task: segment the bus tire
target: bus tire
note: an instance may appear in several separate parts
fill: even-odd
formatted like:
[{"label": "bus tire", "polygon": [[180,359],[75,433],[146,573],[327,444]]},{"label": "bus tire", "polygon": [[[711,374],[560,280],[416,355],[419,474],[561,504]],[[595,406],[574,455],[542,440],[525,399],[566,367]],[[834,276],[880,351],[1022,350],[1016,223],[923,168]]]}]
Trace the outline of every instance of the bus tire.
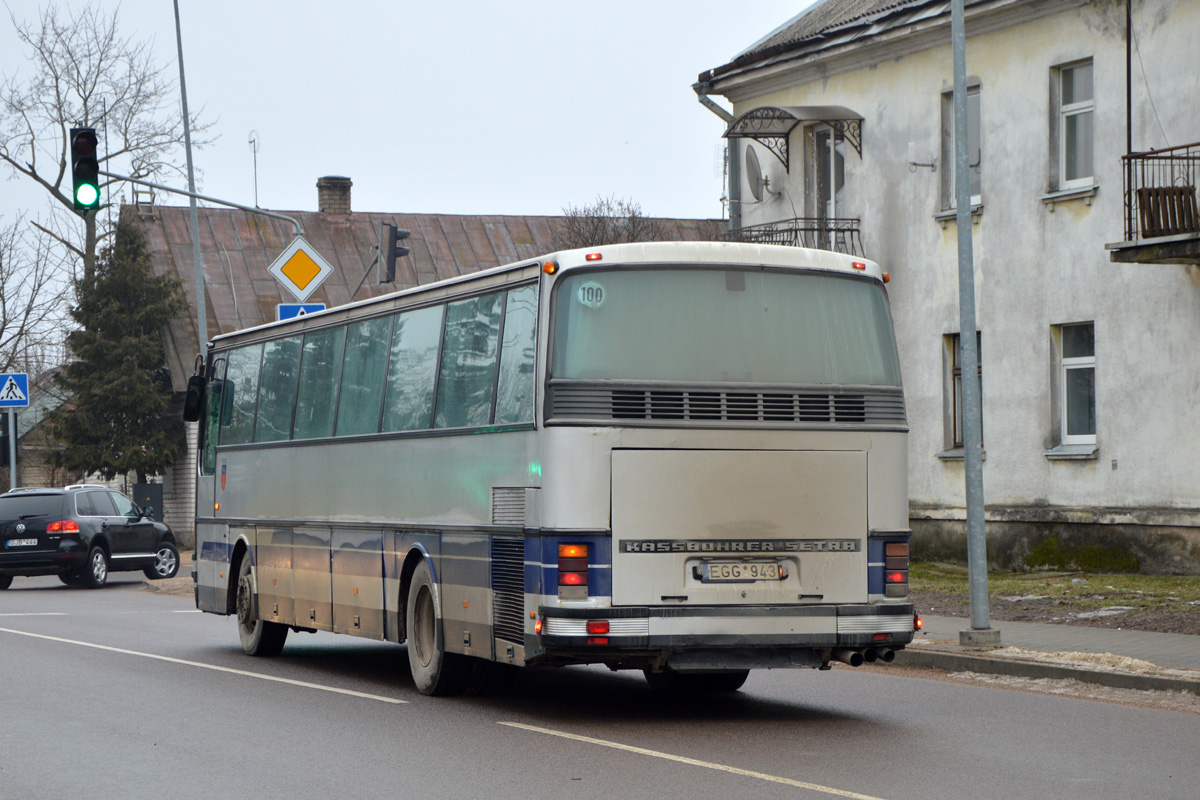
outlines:
[{"label": "bus tire", "polygon": [[283,625],[259,619],[257,597],[252,576],[250,555],[246,553],[242,557],[239,567],[236,595],[236,610],[239,636],[244,653],[253,656],[271,657],[280,654],[286,640],[288,628]]},{"label": "bus tire", "polygon": [[738,691],[745,684],[750,670],[733,670],[714,672],[692,673],[683,673],[667,668],[661,671],[643,670],[648,684],[656,691],[675,693],[730,693]]},{"label": "bus tire", "polygon": [[466,687],[470,674],[470,664],[465,656],[445,652],[437,635],[439,624],[434,584],[428,563],[422,560],[415,569],[411,579],[406,606],[407,651],[411,674],[416,688],[423,694],[430,696],[446,696],[461,693]]}]

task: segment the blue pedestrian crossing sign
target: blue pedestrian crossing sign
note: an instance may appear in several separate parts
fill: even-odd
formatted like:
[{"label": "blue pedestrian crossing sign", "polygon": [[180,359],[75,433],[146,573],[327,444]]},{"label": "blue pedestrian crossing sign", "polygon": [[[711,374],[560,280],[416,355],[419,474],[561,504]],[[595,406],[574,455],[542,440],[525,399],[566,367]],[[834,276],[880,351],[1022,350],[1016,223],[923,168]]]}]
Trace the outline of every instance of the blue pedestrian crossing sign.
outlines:
[{"label": "blue pedestrian crossing sign", "polygon": [[297,303],[293,304],[277,304],[277,319],[281,321],[287,319],[304,316],[326,309],[326,304],[322,303]]},{"label": "blue pedestrian crossing sign", "polygon": [[23,408],[29,405],[28,373],[11,373],[9,374],[0,374],[0,408]]}]

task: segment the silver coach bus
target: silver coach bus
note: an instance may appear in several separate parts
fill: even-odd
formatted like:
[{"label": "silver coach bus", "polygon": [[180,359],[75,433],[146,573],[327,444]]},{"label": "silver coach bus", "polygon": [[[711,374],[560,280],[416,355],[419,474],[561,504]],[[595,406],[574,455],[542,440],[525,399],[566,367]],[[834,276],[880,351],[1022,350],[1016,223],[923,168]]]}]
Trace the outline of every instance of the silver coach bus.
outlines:
[{"label": "silver coach bus", "polygon": [[815,667],[891,659],[914,635],[914,609],[908,598],[907,421],[883,274],[873,262],[825,251],[729,243],[654,243],[567,251],[215,338],[191,387],[191,416],[202,418],[197,501],[196,603],[202,611],[237,616],[242,647],[251,655],[277,655],[290,631],[330,631],[406,644],[414,682],[426,695],[458,692],[485,661],[516,665],[603,663],[615,669],[641,669],[656,688],[735,691],[753,668]]}]

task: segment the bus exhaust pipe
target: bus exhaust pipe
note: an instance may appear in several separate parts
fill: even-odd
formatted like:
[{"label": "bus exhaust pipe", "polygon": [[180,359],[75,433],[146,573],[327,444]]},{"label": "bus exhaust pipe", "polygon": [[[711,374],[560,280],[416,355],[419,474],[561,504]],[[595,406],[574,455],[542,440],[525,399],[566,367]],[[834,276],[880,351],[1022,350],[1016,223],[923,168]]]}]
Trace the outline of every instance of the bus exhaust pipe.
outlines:
[{"label": "bus exhaust pipe", "polygon": [[869,648],[863,651],[863,660],[867,663],[875,663],[880,657],[878,652],[874,648]]},{"label": "bus exhaust pipe", "polygon": [[858,651],[842,648],[834,650],[832,654],[836,660],[854,667],[860,667],[864,662],[864,657],[862,653]]},{"label": "bus exhaust pipe", "polygon": [[892,649],[884,649],[879,652],[879,659],[886,663],[893,663],[896,657],[896,651]]}]

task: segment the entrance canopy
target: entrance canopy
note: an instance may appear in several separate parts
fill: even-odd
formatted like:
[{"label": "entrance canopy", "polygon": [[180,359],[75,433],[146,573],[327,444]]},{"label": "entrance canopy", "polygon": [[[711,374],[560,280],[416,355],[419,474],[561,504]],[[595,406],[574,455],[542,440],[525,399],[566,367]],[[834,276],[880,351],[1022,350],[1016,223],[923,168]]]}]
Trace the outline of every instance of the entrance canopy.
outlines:
[{"label": "entrance canopy", "polygon": [[730,123],[723,137],[728,139],[745,138],[757,140],[775,155],[790,172],[788,137],[797,125],[808,123],[820,123],[828,125],[849,142],[861,158],[861,125],[863,117],[852,110],[839,106],[789,106],[783,107],[766,106],[756,108],[739,116]]}]

